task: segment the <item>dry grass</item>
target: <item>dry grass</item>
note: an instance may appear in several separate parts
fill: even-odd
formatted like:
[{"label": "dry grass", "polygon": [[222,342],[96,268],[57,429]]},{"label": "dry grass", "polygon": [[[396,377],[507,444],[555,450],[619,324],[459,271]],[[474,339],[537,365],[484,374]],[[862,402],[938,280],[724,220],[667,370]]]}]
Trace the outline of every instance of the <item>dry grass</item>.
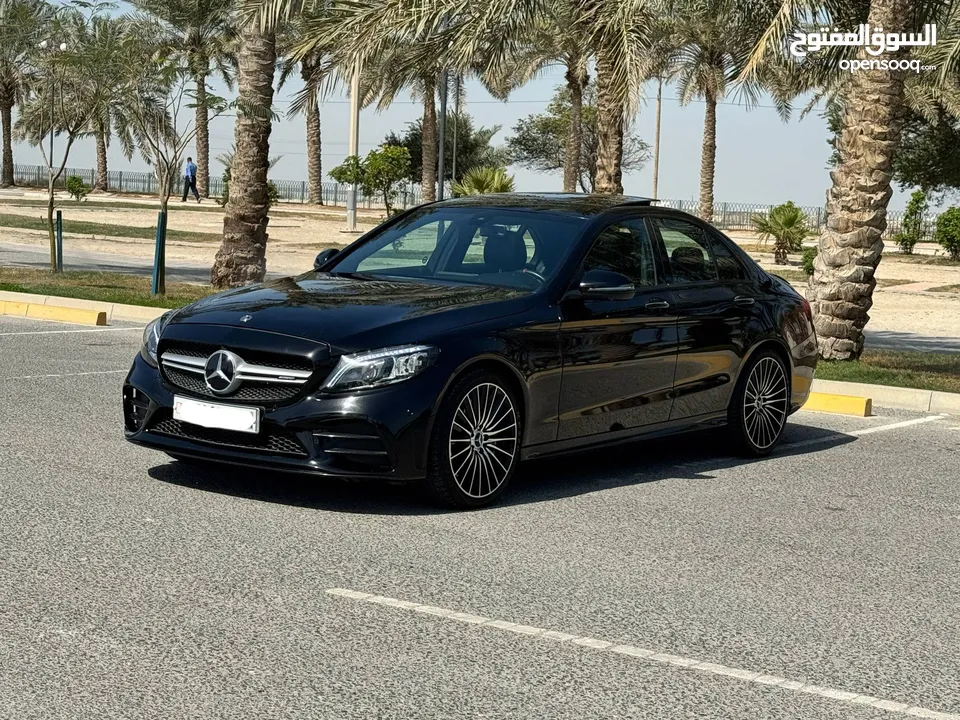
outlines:
[{"label": "dry grass", "polygon": [[872,350],[866,349],[858,361],[819,361],[815,376],[820,379],[845,381],[960,393],[960,354],[944,354],[904,351]]},{"label": "dry grass", "polygon": [[30,268],[0,267],[0,290],[86,299],[114,303],[173,308],[189,304],[214,292],[211,286],[186,283],[166,283],[167,293],[163,296],[151,296],[151,278],[118,273],[65,271],[58,273]]}]

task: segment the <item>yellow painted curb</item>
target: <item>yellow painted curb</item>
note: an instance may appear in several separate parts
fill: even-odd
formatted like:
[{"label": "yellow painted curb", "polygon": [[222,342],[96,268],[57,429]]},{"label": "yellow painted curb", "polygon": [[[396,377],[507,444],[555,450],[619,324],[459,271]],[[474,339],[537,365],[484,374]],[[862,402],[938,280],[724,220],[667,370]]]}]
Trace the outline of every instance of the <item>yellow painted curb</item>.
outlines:
[{"label": "yellow painted curb", "polygon": [[8,301],[0,301],[0,314],[11,315],[22,317],[26,316],[28,305],[27,303]]},{"label": "yellow painted curb", "polygon": [[0,314],[12,315],[34,319],[40,319],[81,324],[102,326],[107,324],[106,312],[93,310],[44,305],[32,303],[24,303],[12,301],[0,301]]},{"label": "yellow painted curb", "polygon": [[802,409],[810,411],[823,412],[850,415],[860,417],[867,417],[872,415],[872,399],[867,397],[852,396],[828,393],[811,392]]}]

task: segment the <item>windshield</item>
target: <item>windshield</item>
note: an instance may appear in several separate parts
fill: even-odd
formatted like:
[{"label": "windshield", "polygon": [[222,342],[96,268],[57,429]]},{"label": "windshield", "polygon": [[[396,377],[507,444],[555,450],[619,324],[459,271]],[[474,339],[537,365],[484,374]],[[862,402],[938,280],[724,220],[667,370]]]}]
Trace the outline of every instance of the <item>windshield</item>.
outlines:
[{"label": "windshield", "polygon": [[333,274],[358,273],[399,278],[425,279],[536,290],[551,279],[570,250],[586,220],[581,216],[539,210],[487,207],[428,207],[411,214],[398,223],[382,231],[352,251],[332,268]]}]

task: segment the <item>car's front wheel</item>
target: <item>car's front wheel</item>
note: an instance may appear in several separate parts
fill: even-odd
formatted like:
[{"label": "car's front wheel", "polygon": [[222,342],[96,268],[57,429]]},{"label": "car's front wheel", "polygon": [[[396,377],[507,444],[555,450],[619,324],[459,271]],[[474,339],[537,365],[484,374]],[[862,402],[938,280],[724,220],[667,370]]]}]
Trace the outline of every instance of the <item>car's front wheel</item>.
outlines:
[{"label": "car's front wheel", "polygon": [[518,402],[512,390],[497,374],[484,370],[469,373],[457,380],[446,396],[435,419],[430,445],[426,487],[430,495],[441,504],[458,508],[478,508],[493,503],[504,493],[518,464],[521,433],[521,421]]},{"label": "car's front wheel", "polygon": [[787,370],[782,359],[774,351],[762,350],[750,359],[738,382],[728,410],[728,423],[733,441],[744,454],[751,456],[763,456],[772,452],[781,438],[789,412],[789,384]]}]

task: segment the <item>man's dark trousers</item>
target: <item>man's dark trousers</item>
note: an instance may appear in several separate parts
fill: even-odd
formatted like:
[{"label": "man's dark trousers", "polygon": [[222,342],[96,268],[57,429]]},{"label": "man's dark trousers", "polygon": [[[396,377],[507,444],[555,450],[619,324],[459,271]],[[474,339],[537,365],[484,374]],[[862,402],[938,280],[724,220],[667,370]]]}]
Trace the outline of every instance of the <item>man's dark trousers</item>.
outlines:
[{"label": "man's dark trousers", "polygon": [[200,199],[196,184],[196,176],[186,176],[184,179],[184,187],[182,199],[184,201],[186,200],[188,193],[192,191],[194,197],[198,200]]}]

